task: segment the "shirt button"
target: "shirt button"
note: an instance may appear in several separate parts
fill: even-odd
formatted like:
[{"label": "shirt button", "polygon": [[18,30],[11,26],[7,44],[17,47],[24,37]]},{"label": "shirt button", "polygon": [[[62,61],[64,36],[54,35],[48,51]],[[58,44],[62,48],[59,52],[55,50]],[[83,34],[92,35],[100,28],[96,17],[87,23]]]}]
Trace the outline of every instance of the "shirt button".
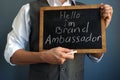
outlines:
[{"label": "shirt button", "polygon": [[65,67],[64,67],[60,65],[60,69],[61,71],[65,71]]},{"label": "shirt button", "polygon": [[65,68],[61,68],[61,71],[65,71]]}]

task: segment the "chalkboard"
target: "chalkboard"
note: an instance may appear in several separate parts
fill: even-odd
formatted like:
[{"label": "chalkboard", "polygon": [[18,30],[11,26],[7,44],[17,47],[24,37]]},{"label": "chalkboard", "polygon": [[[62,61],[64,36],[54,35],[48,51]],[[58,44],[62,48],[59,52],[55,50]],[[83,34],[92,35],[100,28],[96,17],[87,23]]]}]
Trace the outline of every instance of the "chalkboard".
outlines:
[{"label": "chalkboard", "polygon": [[100,5],[83,5],[81,6],[73,6],[55,7],[44,7],[40,8],[40,24],[39,49],[41,50],[46,49],[44,50],[49,49],[60,46],[63,47],[69,48],[70,49],[74,49],[78,51],[78,53],[98,53],[105,52],[106,50],[106,39],[105,26],[104,22],[101,17],[100,12]]}]

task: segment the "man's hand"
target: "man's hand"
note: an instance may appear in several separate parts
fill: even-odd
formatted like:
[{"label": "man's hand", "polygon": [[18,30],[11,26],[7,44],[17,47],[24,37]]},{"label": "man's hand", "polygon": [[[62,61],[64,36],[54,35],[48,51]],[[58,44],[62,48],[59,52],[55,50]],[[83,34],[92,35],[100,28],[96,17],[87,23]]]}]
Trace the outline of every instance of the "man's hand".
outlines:
[{"label": "man's hand", "polygon": [[55,47],[57,48],[53,48],[49,50],[41,51],[40,53],[40,57],[42,60],[42,62],[53,64],[63,64],[66,60],[67,59],[74,59],[74,55],[72,52],[70,55],[70,52],[74,51],[66,48],[59,47]]},{"label": "man's hand", "polygon": [[113,11],[113,9],[110,5],[101,3],[101,7],[100,5],[101,11],[101,15],[103,18],[105,22],[106,28],[107,28],[110,23],[112,17]]}]

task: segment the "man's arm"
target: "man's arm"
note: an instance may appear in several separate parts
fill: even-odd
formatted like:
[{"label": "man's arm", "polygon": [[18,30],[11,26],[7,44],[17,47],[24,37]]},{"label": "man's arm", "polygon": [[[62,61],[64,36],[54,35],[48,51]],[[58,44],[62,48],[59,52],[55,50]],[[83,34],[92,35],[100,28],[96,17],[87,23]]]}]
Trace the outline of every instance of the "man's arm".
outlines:
[{"label": "man's arm", "polygon": [[90,54],[90,55],[99,59],[101,58],[101,56],[105,53],[94,53]]},{"label": "man's arm", "polygon": [[63,64],[64,63],[66,59],[74,59],[74,54],[68,54],[66,53],[70,53],[72,50],[65,48],[59,47],[55,47],[57,48],[53,48],[49,50],[46,50],[38,52],[34,52],[26,51],[22,49],[17,50],[10,59],[10,62],[14,64],[24,65],[25,64],[30,64],[43,63],[58,64]]},{"label": "man's arm", "polygon": [[10,57],[10,62],[13,64],[23,65],[26,64],[34,64],[40,62],[42,62],[41,58],[39,58],[40,56],[39,57],[37,52],[33,52],[25,51],[24,49],[20,49],[16,51],[15,50],[15,54],[14,52],[11,58]]}]

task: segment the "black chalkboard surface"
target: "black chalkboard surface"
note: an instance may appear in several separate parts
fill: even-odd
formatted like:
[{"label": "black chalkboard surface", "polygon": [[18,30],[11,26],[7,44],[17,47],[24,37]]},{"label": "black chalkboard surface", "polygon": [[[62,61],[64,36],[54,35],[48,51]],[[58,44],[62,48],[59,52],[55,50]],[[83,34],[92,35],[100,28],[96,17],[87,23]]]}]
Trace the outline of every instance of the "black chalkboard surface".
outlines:
[{"label": "black chalkboard surface", "polygon": [[79,53],[96,53],[105,52],[106,50],[106,42],[105,29],[105,25],[102,19],[101,18],[99,5],[84,5],[80,6],[76,6],[52,7],[42,7],[40,10],[40,37],[39,44],[40,50],[47,49],[49,49],[60,46],[72,49],[76,49],[78,52]]}]

